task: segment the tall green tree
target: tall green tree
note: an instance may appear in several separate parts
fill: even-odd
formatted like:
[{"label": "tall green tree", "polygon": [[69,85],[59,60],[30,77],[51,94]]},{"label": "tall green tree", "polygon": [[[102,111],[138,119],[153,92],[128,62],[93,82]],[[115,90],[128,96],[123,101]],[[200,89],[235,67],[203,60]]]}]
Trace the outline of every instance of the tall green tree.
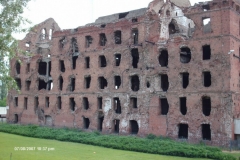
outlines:
[{"label": "tall green tree", "polygon": [[4,85],[5,83],[9,89],[14,87],[15,89],[16,85],[14,82],[13,78],[11,78],[9,74],[10,68],[8,62],[9,64],[9,59],[13,58],[16,54],[18,52],[19,52],[17,40],[12,36],[13,33],[17,33],[24,32],[27,30],[25,28],[21,27],[30,22],[22,16],[23,11],[27,4],[30,0],[0,0],[0,80]]}]

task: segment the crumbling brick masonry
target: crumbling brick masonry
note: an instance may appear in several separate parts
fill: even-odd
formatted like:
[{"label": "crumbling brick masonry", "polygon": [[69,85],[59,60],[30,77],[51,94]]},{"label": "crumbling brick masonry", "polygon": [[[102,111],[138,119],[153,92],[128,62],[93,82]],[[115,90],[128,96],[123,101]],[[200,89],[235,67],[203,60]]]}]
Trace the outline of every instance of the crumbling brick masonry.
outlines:
[{"label": "crumbling brick masonry", "polygon": [[8,123],[35,124],[58,127],[71,127],[89,130],[98,130],[106,134],[115,133],[123,135],[134,134],[144,136],[151,133],[157,135],[167,136],[176,139],[186,139],[190,142],[197,143],[203,140],[208,144],[222,146],[228,145],[230,140],[237,139],[240,134],[240,97],[239,93],[240,85],[240,61],[238,57],[240,52],[240,0],[215,0],[201,3],[190,6],[189,0],[154,0],[145,8],[98,18],[95,22],[73,29],[61,30],[55,21],[50,18],[34,27],[19,44],[21,49],[28,52],[30,56],[18,53],[18,58],[11,60],[11,74],[15,79],[20,89],[20,93],[13,90],[9,92],[8,101],[10,107],[8,115]]}]

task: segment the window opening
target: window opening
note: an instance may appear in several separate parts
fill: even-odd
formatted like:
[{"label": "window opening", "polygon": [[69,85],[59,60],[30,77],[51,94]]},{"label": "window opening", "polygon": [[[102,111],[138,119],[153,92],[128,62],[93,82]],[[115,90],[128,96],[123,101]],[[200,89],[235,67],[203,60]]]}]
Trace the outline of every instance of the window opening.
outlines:
[{"label": "window opening", "polygon": [[15,97],[15,99],[14,97],[15,107],[18,107],[18,97]]},{"label": "window opening", "polygon": [[188,124],[179,124],[179,128],[178,137],[180,139],[188,139]]},{"label": "window opening", "polygon": [[86,48],[89,48],[92,43],[93,40],[91,36],[87,36],[85,37],[86,43]]},{"label": "window opening", "polygon": [[45,97],[45,107],[48,108],[49,108],[50,100],[49,102],[49,97]]},{"label": "window opening", "polygon": [[138,134],[139,129],[137,121],[133,120],[130,120],[131,132],[131,134]]},{"label": "window opening", "polygon": [[30,63],[27,63],[26,69],[26,73],[29,73],[30,71]]},{"label": "window opening", "polygon": [[203,97],[202,98],[202,109],[203,113],[205,116],[209,116],[211,112],[211,98],[206,96],[205,96]]},{"label": "window opening", "polygon": [[83,105],[85,110],[88,110],[89,108],[89,102],[87,97],[83,97]]},{"label": "window opening", "polygon": [[106,85],[108,84],[106,79],[103,77],[99,77],[99,85],[100,89],[103,89],[108,86]]},{"label": "window opening", "polygon": [[131,108],[138,108],[137,105],[137,98],[135,97],[131,97],[130,100],[130,104]]},{"label": "window opening", "polygon": [[191,52],[189,48],[187,47],[183,47],[182,49],[181,47],[180,57],[180,61],[183,63],[189,63],[191,59]]},{"label": "window opening", "polygon": [[186,115],[187,112],[186,99],[187,101],[186,97],[180,97],[180,113],[181,111],[182,115]]},{"label": "window opening", "polygon": [[166,50],[162,50],[158,59],[159,61],[159,65],[160,63],[161,67],[167,67],[168,65],[168,51]]},{"label": "window opening", "polygon": [[119,89],[119,88],[121,84],[121,77],[119,76],[114,76],[115,85],[115,89]]},{"label": "window opening", "polygon": [[101,33],[100,36],[100,46],[105,46],[107,41],[106,35],[103,33]]},{"label": "window opening", "polygon": [[18,114],[14,114],[14,123],[18,123]]},{"label": "window opening", "polygon": [[124,18],[130,13],[128,12],[123,12],[125,13],[120,13],[119,15],[119,19]]},{"label": "window opening", "polygon": [[115,97],[117,98],[114,98],[114,107],[115,113],[120,114],[121,114],[121,106],[119,98]]},{"label": "window opening", "polygon": [[102,109],[102,103],[103,105],[102,98],[102,97],[98,97],[98,109]]},{"label": "window opening", "polygon": [[211,19],[208,17],[204,17],[206,18],[202,18],[203,24],[203,32],[206,33],[210,33],[211,31]]},{"label": "window opening", "polygon": [[85,68],[90,68],[90,57],[85,57]]},{"label": "window opening", "polygon": [[71,78],[70,81],[70,90],[72,93],[75,89],[75,78]]},{"label": "window opening", "polygon": [[161,98],[160,100],[161,114],[162,115],[167,115],[169,110],[169,106],[167,98]]},{"label": "window opening", "polygon": [[52,29],[50,29],[49,32],[49,40],[53,39],[52,38]]},{"label": "window opening", "polygon": [[74,98],[70,98],[70,109],[73,111],[75,111],[75,108],[76,104]]},{"label": "window opening", "polygon": [[47,63],[45,62],[39,62],[39,65],[38,72],[41,76],[42,75],[46,76],[47,74]]},{"label": "window opening", "polygon": [[121,54],[115,54],[115,62],[116,66],[120,66],[121,58]]},{"label": "window opening", "polygon": [[91,80],[91,76],[87,76],[86,78],[85,76],[85,87],[86,89],[90,88]]},{"label": "window opening", "polygon": [[168,75],[166,74],[162,74],[161,77],[161,87],[163,91],[167,91],[169,87]]},{"label": "window opening", "polygon": [[63,79],[61,75],[59,78],[59,90],[62,91],[63,87]]},{"label": "window opening", "polygon": [[210,72],[203,72],[204,80],[204,86],[207,87],[211,86],[211,76]]},{"label": "window opening", "polygon": [[21,66],[19,62],[17,60],[16,65],[16,73],[19,74],[20,74],[20,72]]},{"label": "window opening", "polygon": [[102,56],[99,56],[100,67],[106,67],[107,65],[106,59],[104,55],[100,55]]},{"label": "window opening", "polygon": [[202,136],[203,140],[209,140],[210,142],[211,138],[211,131],[210,124],[202,124]]},{"label": "window opening", "polygon": [[133,49],[131,50],[132,60],[132,64],[133,68],[138,68],[139,56],[138,49]]},{"label": "window opening", "polygon": [[21,79],[17,78],[15,80],[18,88],[19,88],[20,91],[21,89]]},{"label": "window opening", "polygon": [[36,98],[35,96],[34,101],[35,110],[37,110],[39,105],[39,100],[37,96]]},{"label": "window opening", "polygon": [[114,133],[119,133],[119,128],[120,120],[115,119],[113,122],[114,124]]},{"label": "window opening", "polygon": [[83,119],[84,129],[88,129],[90,124],[89,118],[87,118],[83,117]]},{"label": "window opening", "polygon": [[115,44],[121,44],[121,31],[115,31],[114,34],[115,40]]},{"label": "window opening", "polygon": [[26,91],[29,91],[30,89],[31,81],[27,80],[26,83]]},{"label": "window opening", "polygon": [[211,56],[211,50],[210,45],[204,45],[206,46],[202,46],[203,54],[203,60],[209,60]]},{"label": "window opening", "polygon": [[26,97],[24,97],[24,109],[27,110],[28,106],[28,98]]},{"label": "window opening", "polygon": [[65,72],[65,67],[64,60],[59,60],[60,71],[63,72]]},{"label": "window opening", "polygon": [[100,117],[99,119],[98,117],[98,130],[101,131],[102,131],[103,125],[104,117]]},{"label": "window opening", "polygon": [[60,96],[58,97],[57,98],[57,103],[58,109],[61,109],[62,107],[62,101]]},{"label": "window opening", "polygon": [[132,91],[136,91],[135,92],[139,90],[140,82],[139,77],[136,75],[132,76],[131,77],[131,87]]},{"label": "window opening", "polygon": [[189,73],[185,72],[186,73],[181,73],[182,81],[182,86],[184,89],[187,88],[188,84],[189,86]]},{"label": "window opening", "polygon": [[132,33],[134,45],[137,45],[138,43],[138,28],[137,30],[136,28],[132,30]]}]

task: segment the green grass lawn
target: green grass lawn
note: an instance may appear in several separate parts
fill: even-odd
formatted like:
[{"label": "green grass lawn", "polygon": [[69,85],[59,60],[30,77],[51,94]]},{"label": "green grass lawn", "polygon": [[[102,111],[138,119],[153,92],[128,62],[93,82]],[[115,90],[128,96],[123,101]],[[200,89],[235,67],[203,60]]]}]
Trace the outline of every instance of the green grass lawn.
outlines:
[{"label": "green grass lawn", "polygon": [[[11,134],[4,133],[0,132],[0,160],[194,160],[207,160],[205,159],[198,159],[182,157],[162,156],[158,155],[141,153],[137,152],[124,151],[99,147],[94,146],[68,142],[62,142],[54,140],[49,140],[34,138],[25,137]],[[24,147],[22,149],[28,149],[25,147],[35,147],[35,151],[29,151],[25,150],[19,151],[13,149],[20,149],[14,147]],[[40,152],[37,147],[42,147]],[[53,149],[55,150],[46,151],[49,149]],[[43,149],[48,149],[44,151]]]}]

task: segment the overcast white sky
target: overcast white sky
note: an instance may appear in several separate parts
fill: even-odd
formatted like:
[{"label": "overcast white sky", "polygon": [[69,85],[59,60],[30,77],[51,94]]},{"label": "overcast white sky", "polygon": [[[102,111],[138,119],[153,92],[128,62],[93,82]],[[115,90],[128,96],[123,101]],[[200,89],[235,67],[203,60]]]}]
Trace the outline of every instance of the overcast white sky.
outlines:
[{"label": "overcast white sky", "polygon": [[[148,4],[153,0],[31,0],[28,5],[27,9],[25,9],[23,17],[27,18],[32,22],[31,26],[40,23],[49,18],[54,18],[57,23],[61,29],[66,29],[77,28],[78,26],[82,26],[88,23],[92,23],[99,17],[109,15],[116,13],[128,11],[136,9],[144,8],[148,7]],[[21,39],[25,37],[25,33],[20,35],[15,35],[16,39]],[[194,3],[200,2],[205,0],[190,0],[191,4],[194,5]]]}]

